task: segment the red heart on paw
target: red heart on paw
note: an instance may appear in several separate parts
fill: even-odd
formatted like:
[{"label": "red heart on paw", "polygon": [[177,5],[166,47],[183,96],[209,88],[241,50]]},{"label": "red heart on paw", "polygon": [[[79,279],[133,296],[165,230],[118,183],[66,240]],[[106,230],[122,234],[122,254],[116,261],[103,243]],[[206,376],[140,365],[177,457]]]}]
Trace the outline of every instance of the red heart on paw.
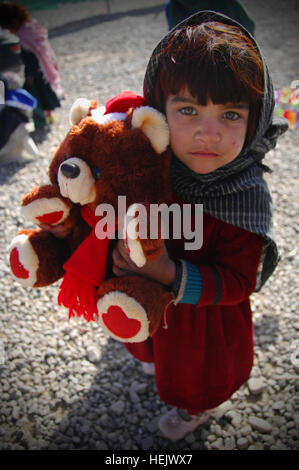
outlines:
[{"label": "red heart on paw", "polygon": [[112,305],[108,309],[108,311],[102,314],[102,318],[104,323],[108,330],[117,336],[124,339],[134,337],[139,331],[141,327],[141,321],[134,319],[130,319],[119,306]]},{"label": "red heart on paw", "polygon": [[10,262],[11,268],[13,273],[17,278],[26,279],[29,277],[29,272],[24,267],[22,263],[20,262],[18,249],[16,247],[11,251],[10,256]]},{"label": "red heart on paw", "polygon": [[48,213],[41,216],[36,217],[36,219],[40,221],[41,223],[50,224],[50,225],[55,223],[59,222],[60,219],[62,219],[64,211],[56,211],[54,212]]}]

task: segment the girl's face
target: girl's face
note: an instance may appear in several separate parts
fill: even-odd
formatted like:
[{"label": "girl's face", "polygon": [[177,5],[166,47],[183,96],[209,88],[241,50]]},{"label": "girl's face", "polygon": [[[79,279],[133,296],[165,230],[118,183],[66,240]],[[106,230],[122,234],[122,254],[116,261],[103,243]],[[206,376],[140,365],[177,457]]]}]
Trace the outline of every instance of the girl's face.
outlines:
[{"label": "girl's face", "polygon": [[194,97],[193,97],[186,88],[176,95],[169,95],[166,101],[166,115],[170,131],[170,144],[173,151],[176,156],[193,171],[199,174],[206,174],[214,171],[235,159],[241,151],[245,141],[249,114],[249,105],[246,103],[236,103],[214,104],[210,99],[206,106],[199,105]]}]

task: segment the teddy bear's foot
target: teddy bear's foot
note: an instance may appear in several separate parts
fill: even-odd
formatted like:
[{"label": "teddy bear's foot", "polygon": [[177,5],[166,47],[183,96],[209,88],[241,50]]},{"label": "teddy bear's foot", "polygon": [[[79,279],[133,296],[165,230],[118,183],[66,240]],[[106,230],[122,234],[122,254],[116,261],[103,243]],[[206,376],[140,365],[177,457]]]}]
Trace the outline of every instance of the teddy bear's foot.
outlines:
[{"label": "teddy bear's foot", "polygon": [[166,306],[172,298],[171,294],[165,290],[161,284],[141,277],[132,275],[109,279],[103,283],[98,292],[100,296],[97,305],[99,320],[104,330],[112,337],[122,342],[140,342],[145,341],[148,337],[153,335],[158,328]]},{"label": "teddy bear's foot", "polygon": [[9,260],[11,269],[14,279],[18,281],[23,287],[41,287],[49,285],[58,280],[64,273],[62,266],[63,262],[60,255],[61,251],[61,244],[63,241],[57,239],[49,232],[41,230],[33,230],[23,229],[13,239],[9,247]]},{"label": "teddy bear's foot", "polygon": [[22,285],[26,287],[33,287],[37,280],[37,272],[39,265],[39,260],[29,238],[29,235],[25,233],[21,233],[14,237],[10,245],[9,250],[9,259],[12,273],[14,278]]},{"label": "teddy bear's foot", "polygon": [[115,339],[124,342],[141,342],[147,339],[149,335],[149,323],[146,312],[141,304],[127,294],[119,291],[114,291],[106,294],[98,301],[97,306],[99,314],[99,320],[104,330]]}]

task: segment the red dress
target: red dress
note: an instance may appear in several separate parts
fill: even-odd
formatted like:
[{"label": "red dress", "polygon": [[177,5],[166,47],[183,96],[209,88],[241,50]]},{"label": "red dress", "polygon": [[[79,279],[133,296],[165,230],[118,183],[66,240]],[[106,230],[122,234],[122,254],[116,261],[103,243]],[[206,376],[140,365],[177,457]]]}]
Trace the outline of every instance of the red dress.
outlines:
[{"label": "red dress", "polygon": [[[165,240],[171,257],[184,259],[199,268],[202,278],[202,293],[198,305],[183,304],[171,305],[166,310],[166,318],[162,319],[159,329],[152,338],[142,343],[127,343],[126,348],[139,360],[155,363],[157,388],[160,398],[167,404],[187,410],[191,414],[196,414],[208,409],[214,408],[226,400],[248,380],[253,363],[253,336],[252,313],[250,308],[249,295],[255,290],[256,276],[263,243],[263,239],[257,235],[245,230],[218,220],[203,213],[203,247],[196,251],[184,251],[184,240]],[[165,319],[168,326],[165,330]]]}]

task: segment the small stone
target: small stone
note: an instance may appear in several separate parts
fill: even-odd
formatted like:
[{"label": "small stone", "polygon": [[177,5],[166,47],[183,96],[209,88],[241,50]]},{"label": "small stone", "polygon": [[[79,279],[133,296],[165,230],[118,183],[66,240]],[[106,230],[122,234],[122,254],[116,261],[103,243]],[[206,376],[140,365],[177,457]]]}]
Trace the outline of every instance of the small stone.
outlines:
[{"label": "small stone", "polygon": [[277,410],[275,411],[279,410],[284,409],[285,405],[284,401],[278,401],[274,403],[273,404],[273,410]]},{"label": "small stone", "polygon": [[95,347],[93,346],[89,346],[87,349],[87,357],[90,362],[95,363],[99,362],[101,359],[101,351]]},{"label": "small stone", "polygon": [[240,429],[240,433],[245,436],[251,433],[252,429],[251,426],[247,425],[244,426]]},{"label": "small stone", "polygon": [[110,419],[108,415],[109,414],[104,413],[98,420],[97,422],[101,425],[99,426],[104,426],[104,427],[109,423]]},{"label": "small stone", "polygon": [[223,440],[224,439],[220,438],[215,441],[211,443],[211,448],[214,450],[223,450]]},{"label": "small stone", "polygon": [[237,447],[241,450],[247,449],[249,445],[249,442],[247,438],[244,438],[242,437],[237,440]]},{"label": "small stone", "polygon": [[263,433],[268,433],[271,431],[272,427],[268,422],[260,418],[254,417],[249,417],[249,422],[252,427],[256,430]]},{"label": "small stone", "polygon": [[60,423],[59,428],[61,433],[65,433],[65,432],[67,429],[69,425],[69,421],[67,417],[63,417]]},{"label": "small stone", "polygon": [[141,442],[141,449],[143,450],[147,450],[153,448],[154,444],[153,439],[150,437],[148,437],[144,439]]},{"label": "small stone", "polygon": [[122,400],[118,400],[110,406],[110,410],[117,415],[119,415],[119,416],[123,413],[125,408],[125,404]]},{"label": "small stone", "polygon": [[189,444],[193,444],[191,443],[195,442],[196,439],[193,433],[189,433],[185,436],[184,440],[185,438],[185,441]]},{"label": "small stone", "polygon": [[253,444],[248,447],[248,450],[264,450],[264,447],[262,443],[258,442],[254,444]]},{"label": "small stone", "polygon": [[101,450],[105,451],[108,450],[108,447],[105,442],[101,441],[97,441],[96,444],[96,448],[97,450]]},{"label": "small stone", "polygon": [[229,410],[232,410],[233,406],[231,402],[229,401],[226,402],[218,406],[213,414],[215,418],[216,421],[220,420]]},{"label": "small stone", "polygon": [[229,411],[228,411],[227,415],[232,421],[232,425],[236,428],[238,429],[239,428],[242,421],[242,416],[240,414],[233,410]]},{"label": "small stone", "polygon": [[12,411],[12,415],[13,419],[18,420],[20,411],[19,408],[20,407],[16,407],[14,406]]},{"label": "small stone", "polygon": [[248,386],[249,390],[252,395],[257,395],[261,393],[265,390],[266,386],[266,384],[262,378],[257,378],[253,377],[248,380]]},{"label": "small stone", "polygon": [[225,450],[234,450],[236,445],[235,440],[236,439],[232,436],[233,437],[229,437],[225,439],[224,451]]},{"label": "small stone", "polygon": [[154,433],[157,432],[158,428],[157,418],[155,418],[155,419],[146,424],[146,427],[150,433]]}]

